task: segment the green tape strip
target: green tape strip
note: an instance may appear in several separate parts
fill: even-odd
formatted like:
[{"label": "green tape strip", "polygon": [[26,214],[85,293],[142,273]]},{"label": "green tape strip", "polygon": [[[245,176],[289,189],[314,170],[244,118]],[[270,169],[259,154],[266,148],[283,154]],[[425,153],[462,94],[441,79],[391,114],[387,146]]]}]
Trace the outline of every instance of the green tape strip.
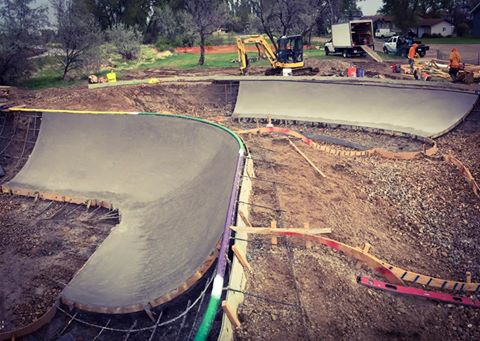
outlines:
[{"label": "green tape strip", "polygon": [[202,341],[206,340],[209,334],[213,324],[220,302],[220,297],[211,296],[208,306],[201,324],[195,336],[194,341]]}]

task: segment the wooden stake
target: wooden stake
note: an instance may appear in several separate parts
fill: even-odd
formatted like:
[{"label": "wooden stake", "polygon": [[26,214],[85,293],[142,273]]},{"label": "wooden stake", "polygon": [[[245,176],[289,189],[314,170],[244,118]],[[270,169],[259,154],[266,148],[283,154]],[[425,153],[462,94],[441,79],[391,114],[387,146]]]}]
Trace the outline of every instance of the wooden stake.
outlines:
[{"label": "wooden stake", "polygon": [[366,242],[363,249],[363,253],[368,254],[371,247],[371,244],[367,243],[369,242]]},{"label": "wooden stake", "polygon": [[233,244],[232,249],[236,257],[239,261],[243,267],[245,269],[249,271],[250,273],[252,270],[252,268],[243,252],[238,249],[236,245],[234,245]]},{"label": "wooden stake", "polygon": [[[278,240],[277,237],[272,237],[271,240],[272,245],[276,246],[278,244]],[[272,220],[271,223],[271,229],[276,229],[277,227],[277,222],[276,220]]]},{"label": "wooden stake", "polygon": [[326,176],[308,157],[289,139],[289,144],[308,162],[314,169],[318,174],[325,178]]},{"label": "wooden stake", "polygon": [[224,312],[227,316],[229,320],[234,328],[235,329],[239,327],[240,327],[241,324],[237,316],[237,315],[230,306],[226,300],[225,300],[223,301],[222,302],[222,308]]},{"label": "wooden stake", "polygon": [[471,272],[466,272],[466,281],[467,283],[471,283]]},{"label": "wooden stake", "polygon": [[[371,246],[372,245],[367,242],[366,242],[362,251],[362,253],[367,254],[369,253]],[[355,266],[358,269],[360,269],[362,265],[362,262],[358,261],[357,262]]]},{"label": "wooden stake", "polygon": [[[309,249],[309,251],[312,247],[312,242],[307,240],[306,243],[306,249]],[[309,230],[310,228],[309,222],[305,222],[304,224],[304,228],[305,230]]]},{"label": "wooden stake", "polygon": [[239,211],[239,214],[240,216],[243,221],[247,226],[252,227],[252,225],[248,218],[246,216],[243,211]]}]

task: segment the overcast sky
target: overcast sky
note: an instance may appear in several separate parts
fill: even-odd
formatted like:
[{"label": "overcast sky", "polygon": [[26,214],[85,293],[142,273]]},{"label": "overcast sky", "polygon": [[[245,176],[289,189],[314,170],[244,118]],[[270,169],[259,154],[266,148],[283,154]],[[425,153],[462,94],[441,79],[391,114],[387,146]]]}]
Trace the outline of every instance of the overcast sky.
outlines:
[{"label": "overcast sky", "polygon": [[360,8],[361,8],[364,15],[374,15],[381,6],[382,8],[382,0],[367,0],[363,1],[359,1],[358,4]]}]

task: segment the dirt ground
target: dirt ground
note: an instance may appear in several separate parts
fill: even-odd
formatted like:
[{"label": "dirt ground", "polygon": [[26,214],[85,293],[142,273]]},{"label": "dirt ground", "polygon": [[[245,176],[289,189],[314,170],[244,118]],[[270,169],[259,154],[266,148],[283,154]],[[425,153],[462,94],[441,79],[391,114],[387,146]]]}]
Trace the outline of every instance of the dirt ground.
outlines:
[{"label": "dirt ground", "polygon": [[[109,233],[111,228],[117,223],[118,218],[112,218],[107,209],[89,209],[76,205],[52,202],[2,194],[0,198],[0,305],[0,332],[12,330],[26,325],[43,315],[53,304],[61,291]],[[0,165],[4,168],[6,175],[0,179],[0,184],[4,183],[19,171],[32,151],[41,118],[30,115],[21,116],[3,115],[0,119]]]},{"label": "dirt ground", "polygon": [[[312,227],[332,227],[331,238],[356,246],[362,246],[366,241],[373,245],[372,253],[385,261],[410,270],[442,278],[464,280],[466,270],[472,272],[474,281],[480,281],[480,249],[478,245],[480,220],[480,202],[454,167],[436,158],[422,158],[412,161],[397,161],[378,158],[355,158],[339,157],[313,150],[297,141],[297,145],[328,177],[320,178],[298,153],[281,137],[246,136],[245,141],[254,158],[275,163],[254,162],[258,179],[254,183],[252,203],[284,211],[276,211],[251,205],[251,219],[254,226],[267,226],[275,218],[281,227],[297,227],[308,221]],[[357,267],[353,260],[324,247],[315,246],[309,251],[298,241],[280,239],[278,248],[272,248],[267,238],[253,238],[249,245],[249,259],[254,270],[249,276],[246,299],[239,312],[242,325],[235,335],[238,340],[277,339],[282,340],[311,339],[480,339],[480,313],[475,309],[400,296],[395,296],[363,287],[356,283],[356,276],[362,274],[374,276],[369,270]],[[188,85],[175,84],[89,90],[82,88],[19,91],[11,97],[15,103],[35,107],[75,109],[154,111],[195,115],[206,118],[231,113],[232,104],[221,85],[202,84]],[[92,233],[84,226],[72,234],[52,223],[45,234],[24,226],[32,223],[31,212],[10,197],[0,196],[1,208],[11,213],[0,215],[0,221],[6,217],[11,230],[25,229],[25,233],[15,234],[6,243],[8,253],[16,254],[32,267],[31,259],[15,249],[31,243],[34,235],[45,241],[35,243],[40,249],[27,250],[37,257],[42,245],[62,243],[54,255],[44,255],[58,261],[55,266],[67,268],[70,276],[85,260],[95,243],[101,242],[103,234]],[[474,176],[480,179],[480,126],[478,114],[474,114],[452,133],[438,139],[440,153],[452,152],[471,169]],[[410,150],[419,147],[417,142],[388,136],[338,129],[296,126],[290,128],[339,138],[368,146],[387,146],[391,149]],[[57,281],[65,283],[69,277],[65,276],[45,284],[46,297],[54,297],[59,289]],[[223,123],[234,129],[247,128],[252,125],[227,120]],[[75,260],[65,256],[73,252],[72,243],[77,251]],[[3,252],[0,267],[7,266]],[[108,225],[101,230],[108,234]]]}]

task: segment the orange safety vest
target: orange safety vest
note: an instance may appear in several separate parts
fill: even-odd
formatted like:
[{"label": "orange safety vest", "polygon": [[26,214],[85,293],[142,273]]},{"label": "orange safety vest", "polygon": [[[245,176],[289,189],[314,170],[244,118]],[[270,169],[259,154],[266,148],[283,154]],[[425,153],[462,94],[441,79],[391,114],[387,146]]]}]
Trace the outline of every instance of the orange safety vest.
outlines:
[{"label": "orange safety vest", "polygon": [[415,58],[416,50],[418,45],[416,44],[414,44],[410,47],[409,51],[408,56],[409,59],[413,59]]},{"label": "orange safety vest", "polygon": [[457,50],[454,48],[451,53],[450,58],[450,67],[455,68],[460,68],[461,64],[461,58]]}]

